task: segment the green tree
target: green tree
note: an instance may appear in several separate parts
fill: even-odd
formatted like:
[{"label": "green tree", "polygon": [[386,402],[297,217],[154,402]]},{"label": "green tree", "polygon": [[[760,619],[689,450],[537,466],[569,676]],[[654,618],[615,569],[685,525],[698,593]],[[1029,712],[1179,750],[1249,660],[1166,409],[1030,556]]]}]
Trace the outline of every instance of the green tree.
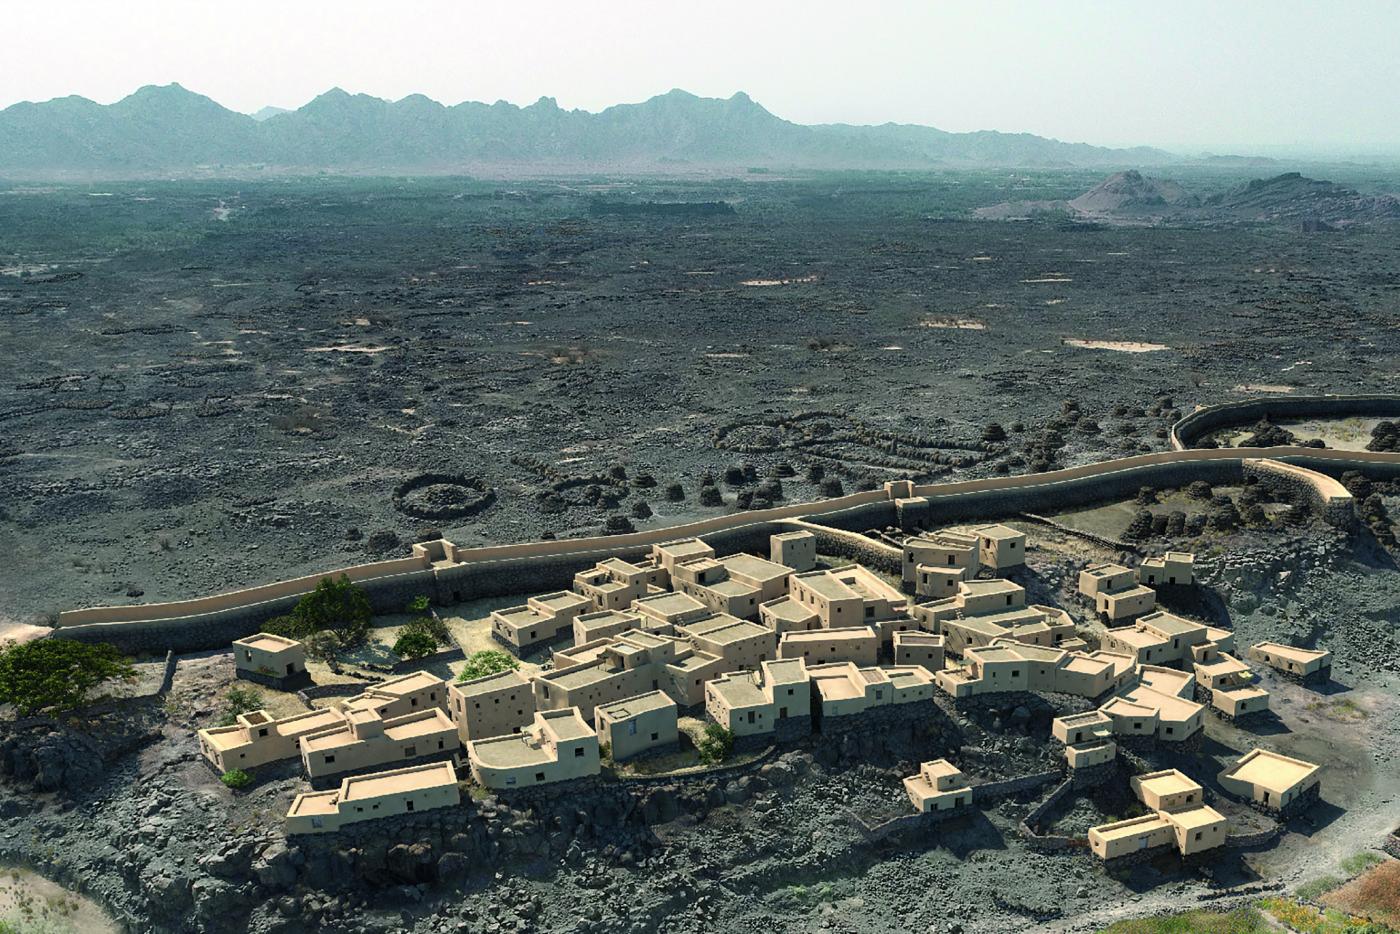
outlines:
[{"label": "green tree", "polygon": [[429,598],[425,595],[420,595],[416,596],[407,604],[406,611],[412,613],[425,613],[428,611],[430,604]]},{"label": "green tree", "polygon": [[708,723],[705,728],[704,734],[697,747],[701,761],[710,764],[716,764],[724,761],[728,758],[732,751],[735,739],[734,732],[716,723]]},{"label": "green tree", "polygon": [[242,789],[252,784],[253,778],[249,773],[241,769],[232,769],[225,772],[220,776],[220,780],[228,787],[232,789]]},{"label": "green tree", "polygon": [[301,640],[306,638],[312,634],[301,621],[291,615],[285,615],[272,618],[263,624],[262,631],[287,638]]},{"label": "green tree", "polygon": [[437,642],[429,633],[421,629],[404,628],[392,648],[393,652],[403,658],[409,659],[425,657],[437,651]]},{"label": "green tree", "polygon": [[469,656],[463,669],[458,673],[457,681],[462,682],[510,670],[517,670],[520,662],[508,653],[497,650],[481,650]]},{"label": "green tree", "polygon": [[309,633],[328,631],[335,633],[343,647],[352,647],[362,644],[367,638],[372,609],[363,591],[342,574],[338,579],[322,578],[314,590],[300,599],[290,615]]},{"label": "green tree", "polygon": [[229,689],[225,696],[224,711],[218,722],[217,726],[229,726],[235,724],[237,716],[263,708],[263,699],[261,693],[254,689],[235,686]]},{"label": "green tree", "polygon": [[310,657],[323,661],[329,664],[335,663],[344,647],[340,636],[335,632],[328,630],[324,630],[313,633],[304,640],[307,653]]},{"label": "green tree", "polygon": [[8,640],[0,651],[0,703],[12,704],[23,716],[49,708],[59,713],[82,705],[93,689],[105,682],[113,680],[130,681],[135,679],[135,668],[112,646],[104,643],[92,644],[59,638],[43,638],[21,644]]}]

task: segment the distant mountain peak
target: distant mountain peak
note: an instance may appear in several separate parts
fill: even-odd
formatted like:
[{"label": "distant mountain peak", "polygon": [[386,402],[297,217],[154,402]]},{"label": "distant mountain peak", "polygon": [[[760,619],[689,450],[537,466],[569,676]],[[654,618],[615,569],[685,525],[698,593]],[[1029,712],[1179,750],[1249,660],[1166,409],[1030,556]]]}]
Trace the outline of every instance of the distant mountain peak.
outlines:
[{"label": "distant mountain peak", "polygon": [[953,133],[916,125],[855,126],[802,126],[776,116],[741,90],[726,98],[706,98],[677,87],[638,103],[618,104],[597,113],[561,109],[556,99],[546,95],[524,108],[502,100],[490,105],[468,102],[447,106],[417,93],[392,102],[334,86],[294,111],[266,107],[251,116],[232,111],[173,82],[146,86],[111,107],[78,101],[20,105],[0,111],[0,172],[35,176],[76,172],[135,175],[252,166],[290,171],[450,172],[511,165],[646,167],[680,165],[869,168],[1103,166],[1166,161],[1167,154],[1152,150],[1116,150],[1055,141],[1027,134]]}]

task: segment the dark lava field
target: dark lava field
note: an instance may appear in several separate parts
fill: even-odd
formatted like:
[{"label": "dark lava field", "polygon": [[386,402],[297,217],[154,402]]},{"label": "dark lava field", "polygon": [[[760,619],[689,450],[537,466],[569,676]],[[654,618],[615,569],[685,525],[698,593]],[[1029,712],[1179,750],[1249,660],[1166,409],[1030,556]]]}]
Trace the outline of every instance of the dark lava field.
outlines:
[{"label": "dark lava field", "polygon": [[[747,175],[698,179],[523,181],[333,179],[119,183],[41,188],[0,183],[0,578],[0,621],[34,621],[76,605],[180,598],[408,552],[408,542],[432,529],[464,544],[501,543],[681,521],[774,495],[774,489],[724,483],[725,468],[752,463],[757,479],[779,477],[787,500],[808,499],[900,476],[963,478],[1036,470],[1163,448],[1170,418],[1196,405],[1267,392],[1392,390],[1400,347],[1400,242],[1392,226],[1309,232],[1296,223],[1181,227],[1100,225],[1051,216],[1025,222],[972,221],[972,209],[1005,201],[1073,198],[1102,176],[1085,173]],[[1069,399],[1087,416],[1065,435],[1044,430]],[[724,505],[700,504],[704,476],[717,478]],[[1214,174],[1195,180],[1204,190],[1241,181]]]}]

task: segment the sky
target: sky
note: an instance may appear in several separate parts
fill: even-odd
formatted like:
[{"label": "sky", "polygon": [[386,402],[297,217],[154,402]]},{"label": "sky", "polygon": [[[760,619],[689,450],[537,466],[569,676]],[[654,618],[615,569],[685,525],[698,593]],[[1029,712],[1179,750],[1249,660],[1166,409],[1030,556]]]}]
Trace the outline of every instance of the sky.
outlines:
[{"label": "sky", "polygon": [[953,131],[992,129],[1107,145],[1153,145],[1179,151],[1400,154],[1400,0],[1198,0],[1089,2],[1085,0],[954,0],[831,2],[827,0],[648,0],[533,2],[310,0],[8,0],[0,20],[0,105],[76,94],[109,104],[145,84],[179,83],[234,110],[252,112],[267,104],[294,109],[332,86],[394,100],[418,92],[444,103],[505,100],[524,105],[549,95],[563,107],[594,111],[678,88],[723,98],[742,90],[775,114],[798,123],[919,123]]}]

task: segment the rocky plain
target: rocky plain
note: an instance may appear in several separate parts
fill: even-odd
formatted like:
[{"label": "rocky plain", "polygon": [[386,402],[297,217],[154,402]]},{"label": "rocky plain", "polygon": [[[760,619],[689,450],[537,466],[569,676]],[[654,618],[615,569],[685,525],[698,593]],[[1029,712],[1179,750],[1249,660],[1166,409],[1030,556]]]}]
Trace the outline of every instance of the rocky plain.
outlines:
[{"label": "rocky plain", "polygon": [[[975,219],[974,209],[1012,201],[1070,201],[1101,176],[1052,173],[899,173],[671,179],[218,181],[0,188],[0,331],[12,362],[0,387],[0,621],[16,634],[74,606],[183,598],[405,553],[414,539],[441,534],[461,544],[492,544],[660,526],[774,500],[803,501],[907,476],[932,481],[1032,472],[1167,448],[1167,427],[1194,406],[1262,394],[1394,391],[1400,244],[1384,224],[1327,229],[1286,220],[1115,225],[1052,214],[1012,223]],[[291,769],[235,795],[199,762],[193,729],[209,724],[232,680],[226,654],[178,658],[169,693],[146,692],[0,743],[0,855],[91,896],[129,931],[1091,931],[1119,917],[1248,897],[1314,877],[1399,824],[1400,586],[1391,518],[1400,502],[1393,484],[1362,489],[1370,518],[1347,533],[1241,490],[1163,491],[1054,519],[1153,549],[1196,550],[1203,586],[1178,609],[1233,628],[1242,646],[1265,638],[1323,643],[1335,652],[1335,688],[1324,695],[1266,677],[1278,717],[1265,738],[1213,719],[1200,761],[1222,760],[1259,741],[1327,764],[1322,809],[1290,823],[1272,846],[1239,853],[1211,870],[1155,863],[1109,877],[1083,854],[1037,853],[1015,831],[1043,789],[1028,789],[930,833],[869,841],[856,824],[903,812],[898,779],[932,756],[952,754],[992,781],[1052,768],[1047,722],[1069,699],[1022,699],[885,733],[781,748],[729,775],[591,786],[566,799],[473,798],[460,809],[320,840],[284,840],[279,818],[301,783]],[[1096,623],[1072,595],[1078,567],[1123,554],[1051,527],[1027,527],[1034,545],[1021,579],[1037,601],[1067,606],[1091,635]],[[1125,806],[1110,794],[1076,796],[1057,820],[1086,827]],[[1299,437],[1365,446],[1370,425],[1291,425]],[[1248,179],[1186,176],[1201,195]]]}]

